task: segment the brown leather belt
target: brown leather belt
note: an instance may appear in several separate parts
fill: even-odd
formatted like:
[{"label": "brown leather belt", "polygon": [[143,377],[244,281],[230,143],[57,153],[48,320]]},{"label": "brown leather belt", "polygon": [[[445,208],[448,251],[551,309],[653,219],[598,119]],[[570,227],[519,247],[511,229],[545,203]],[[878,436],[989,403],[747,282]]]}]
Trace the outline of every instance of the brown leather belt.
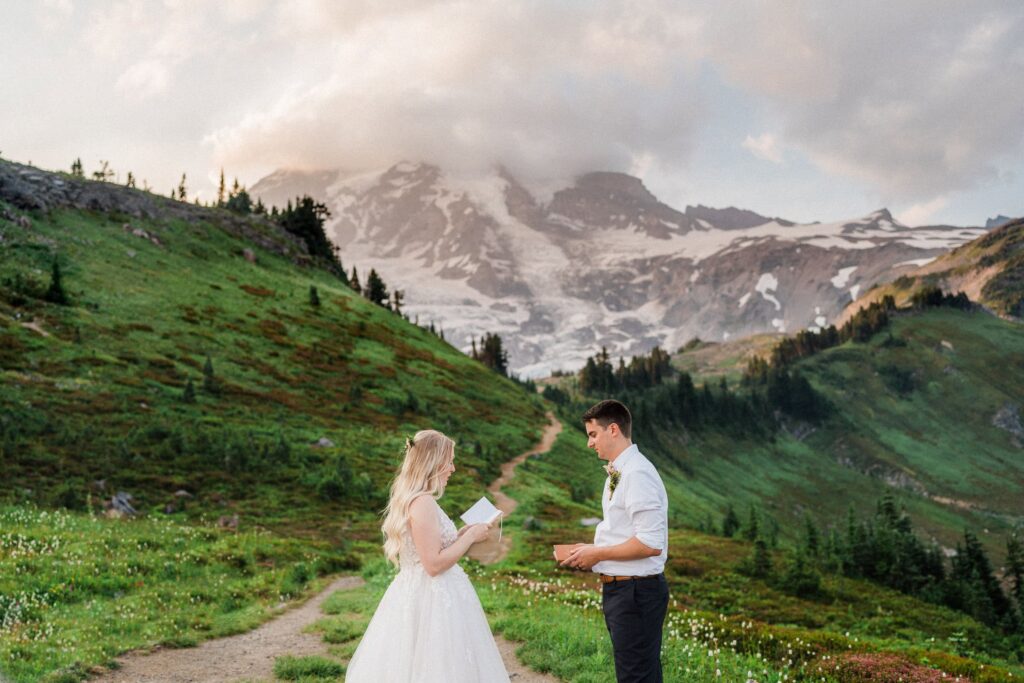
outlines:
[{"label": "brown leather belt", "polygon": [[651,578],[656,578],[662,575],[661,573],[653,575],[637,576],[617,576],[600,574],[600,579],[603,584],[613,583],[619,581],[626,581]]}]

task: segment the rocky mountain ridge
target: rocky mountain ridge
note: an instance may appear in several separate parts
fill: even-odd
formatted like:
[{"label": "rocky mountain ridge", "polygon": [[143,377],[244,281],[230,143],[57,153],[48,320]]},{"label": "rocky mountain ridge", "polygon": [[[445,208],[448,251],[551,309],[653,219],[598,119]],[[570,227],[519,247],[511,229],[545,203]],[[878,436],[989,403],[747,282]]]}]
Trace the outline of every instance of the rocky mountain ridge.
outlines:
[{"label": "rocky mountain ridge", "polygon": [[889,281],[984,233],[985,229],[948,226],[906,227],[883,208],[860,219],[829,223],[798,224],[740,209],[688,206],[682,212],[658,200],[637,177],[605,172],[584,174],[545,201],[503,168],[484,175],[458,175],[429,164],[402,162],[380,172],[356,174],[342,172],[276,173],[253,186],[252,193],[271,205],[308,191],[327,203],[332,213],[327,232],[340,247],[345,265],[377,269],[389,284],[406,291],[406,312],[441,325],[449,339],[468,349],[471,337],[490,331],[501,334],[509,348],[512,368],[523,375],[540,376],[558,368],[574,369],[602,346],[627,357],[658,344],[672,349],[694,337],[715,340],[826,325],[836,320],[846,304],[877,283]]}]

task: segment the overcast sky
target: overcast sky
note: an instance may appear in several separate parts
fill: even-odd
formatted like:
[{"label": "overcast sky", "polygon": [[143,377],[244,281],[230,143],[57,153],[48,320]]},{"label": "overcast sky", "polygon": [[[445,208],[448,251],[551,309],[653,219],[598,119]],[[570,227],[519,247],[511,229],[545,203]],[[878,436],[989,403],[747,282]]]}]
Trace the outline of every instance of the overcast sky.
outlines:
[{"label": "overcast sky", "polygon": [[77,156],[91,173],[105,159],[121,177],[129,170],[164,194],[187,172],[190,190],[209,200],[220,168],[250,185],[275,168],[382,169],[400,160],[428,161],[463,173],[503,164],[535,187],[551,186],[586,170],[619,170],[639,175],[658,197],[681,210],[686,204],[732,205],[799,221],[851,219],[886,205],[906,223],[982,224],[990,215],[1024,215],[1024,4],[1018,0],[707,1],[477,0],[466,2],[339,0],[4,0],[0,34],[0,156],[65,171]]}]

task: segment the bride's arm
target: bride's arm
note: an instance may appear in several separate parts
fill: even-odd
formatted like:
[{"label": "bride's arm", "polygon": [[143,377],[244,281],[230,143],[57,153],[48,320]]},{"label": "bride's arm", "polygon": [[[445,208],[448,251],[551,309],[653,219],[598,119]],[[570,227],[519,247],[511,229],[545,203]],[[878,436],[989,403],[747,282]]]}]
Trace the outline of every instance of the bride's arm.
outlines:
[{"label": "bride's arm", "polygon": [[[413,541],[425,571],[431,576],[437,576],[452,567],[467,551],[471,545],[486,536],[489,527],[485,525],[472,525],[466,533],[462,533],[454,543],[446,548],[442,549],[441,534],[435,502],[430,496],[422,496],[413,501],[410,508],[410,527]],[[477,526],[481,529],[471,529]]]}]

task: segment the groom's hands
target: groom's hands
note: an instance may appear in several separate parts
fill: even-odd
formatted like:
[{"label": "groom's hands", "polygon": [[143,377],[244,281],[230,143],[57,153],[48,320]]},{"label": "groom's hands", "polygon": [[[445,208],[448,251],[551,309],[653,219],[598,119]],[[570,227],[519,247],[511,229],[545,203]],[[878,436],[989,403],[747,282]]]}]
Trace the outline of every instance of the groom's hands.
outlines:
[{"label": "groom's hands", "polygon": [[597,562],[601,561],[601,548],[591,544],[576,544],[568,557],[560,563],[561,565],[586,571],[589,571]]}]

